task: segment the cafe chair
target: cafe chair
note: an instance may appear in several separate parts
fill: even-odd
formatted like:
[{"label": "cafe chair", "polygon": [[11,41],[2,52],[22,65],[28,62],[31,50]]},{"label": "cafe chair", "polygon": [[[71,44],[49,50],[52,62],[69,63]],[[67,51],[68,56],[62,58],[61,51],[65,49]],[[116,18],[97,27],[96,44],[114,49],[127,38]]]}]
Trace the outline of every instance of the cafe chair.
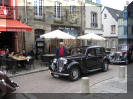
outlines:
[{"label": "cafe chair", "polygon": [[30,70],[33,66],[33,70],[35,68],[34,63],[34,58],[32,57],[28,60],[27,60],[26,64],[26,68],[29,69],[30,67]]},{"label": "cafe chair", "polygon": [[2,70],[6,70],[6,64],[7,66],[6,62],[6,58],[2,56],[1,59],[1,68]]},{"label": "cafe chair", "polygon": [[18,71],[17,68],[17,62],[15,60],[11,59],[6,59],[6,65],[7,67],[6,68],[7,72],[10,72],[11,70],[12,74],[17,72],[15,71]]}]

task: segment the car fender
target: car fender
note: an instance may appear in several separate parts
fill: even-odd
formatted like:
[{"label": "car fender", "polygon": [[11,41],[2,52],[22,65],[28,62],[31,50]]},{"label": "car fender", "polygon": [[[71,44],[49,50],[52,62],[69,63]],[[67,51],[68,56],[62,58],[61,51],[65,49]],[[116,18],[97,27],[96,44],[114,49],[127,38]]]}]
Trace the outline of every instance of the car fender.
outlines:
[{"label": "car fender", "polygon": [[50,70],[54,71],[55,70],[55,66],[53,62],[49,67]]},{"label": "car fender", "polygon": [[67,70],[68,70],[72,67],[76,65],[79,65],[79,63],[75,61],[73,62],[72,62],[68,65]]}]

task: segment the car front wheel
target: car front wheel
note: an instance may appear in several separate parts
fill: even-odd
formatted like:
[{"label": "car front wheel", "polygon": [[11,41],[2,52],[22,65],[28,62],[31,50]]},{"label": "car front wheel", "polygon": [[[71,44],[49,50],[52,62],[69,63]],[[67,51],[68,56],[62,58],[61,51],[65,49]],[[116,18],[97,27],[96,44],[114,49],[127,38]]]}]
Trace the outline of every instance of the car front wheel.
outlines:
[{"label": "car front wheel", "polygon": [[80,77],[80,72],[79,68],[75,67],[74,67],[70,69],[70,79],[73,81],[78,80]]},{"label": "car front wheel", "polygon": [[108,72],[109,66],[109,65],[108,61],[104,61],[103,64],[102,71],[106,72],[107,70]]}]

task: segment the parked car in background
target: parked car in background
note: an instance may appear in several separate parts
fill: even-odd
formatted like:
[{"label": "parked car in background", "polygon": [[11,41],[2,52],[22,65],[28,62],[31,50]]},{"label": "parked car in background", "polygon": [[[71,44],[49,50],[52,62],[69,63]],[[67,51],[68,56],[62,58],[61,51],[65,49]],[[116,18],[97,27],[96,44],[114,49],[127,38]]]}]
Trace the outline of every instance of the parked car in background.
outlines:
[{"label": "parked car in background", "polygon": [[123,63],[128,64],[133,61],[133,46],[132,45],[122,44],[120,45],[119,46],[118,51],[114,53],[110,54],[111,59],[111,63],[117,63],[118,64]]},{"label": "parked car in background", "polygon": [[80,75],[85,74],[90,72],[99,71],[97,70],[107,71],[109,66],[109,60],[107,56],[106,55],[105,49],[103,47],[97,46],[82,46],[80,47],[76,47],[71,49],[71,54],[70,56],[62,57],[61,57],[58,59],[55,58],[52,63],[49,67],[51,74],[53,77],[62,76],[68,76],[71,80],[75,81],[73,80],[77,80],[82,76]]}]

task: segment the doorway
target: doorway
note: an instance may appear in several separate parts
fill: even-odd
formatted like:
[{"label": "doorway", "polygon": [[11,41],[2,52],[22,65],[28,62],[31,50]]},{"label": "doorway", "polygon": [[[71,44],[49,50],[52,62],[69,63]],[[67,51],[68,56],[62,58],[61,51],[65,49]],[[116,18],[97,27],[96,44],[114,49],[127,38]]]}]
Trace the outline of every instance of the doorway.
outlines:
[{"label": "doorway", "polygon": [[13,36],[14,38],[14,33],[12,32],[0,32],[0,49],[4,49],[9,48],[9,50],[14,50],[14,40]]}]

